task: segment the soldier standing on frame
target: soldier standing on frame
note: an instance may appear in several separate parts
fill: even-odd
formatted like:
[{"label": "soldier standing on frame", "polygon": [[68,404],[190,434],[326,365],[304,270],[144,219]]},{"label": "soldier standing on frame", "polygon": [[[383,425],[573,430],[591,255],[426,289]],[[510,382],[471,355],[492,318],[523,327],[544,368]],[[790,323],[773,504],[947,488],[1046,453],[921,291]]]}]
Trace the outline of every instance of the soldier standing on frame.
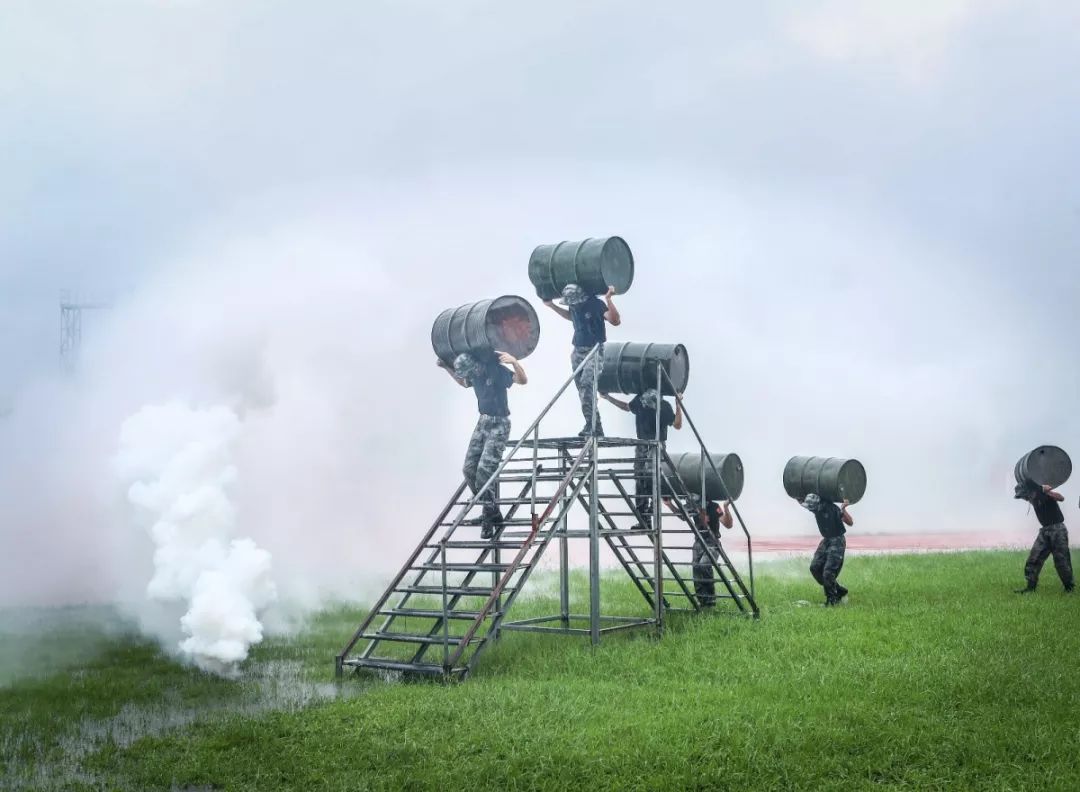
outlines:
[{"label": "soldier standing on frame", "polygon": [[612,299],[615,292],[615,286],[609,286],[604,300],[589,294],[577,284],[569,284],[562,289],[562,299],[567,308],[558,307],[550,299],[543,302],[561,317],[572,322],[574,330],[572,343],[571,368],[576,371],[595,346],[599,346],[596,353],[574,378],[585,420],[585,426],[578,436],[589,437],[593,431],[592,418],[595,410],[595,432],[598,437],[604,436],[600,413],[596,408],[593,389],[594,377],[598,377],[603,365],[603,348],[606,341],[606,322],[614,326],[621,325],[621,316]]},{"label": "soldier standing on frame", "polygon": [[[474,495],[480,491],[501,464],[511,427],[507,393],[512,384],[526,385],[527,376],[519,361],[507,353],[495,352],[493,358],[483,361],[466,352],[456,357],[452,369],[441,359],[437,362],[461,387],[472,387],[476,395],[480,415],[468,446],[463,467],[464,479]],[[485,539],[493,538],[497,527],[503,523],[503,517],[498,508],[498,482],[494,482],[479,500],[483,505],[481,537]],[[500,363],[512,366],[512,372]]]},{"label": "soldier standing on frame", "polygon": [[846,550],[846,527],[854,526],[854,521],[846,508],[850,505],[846,499],[840,507],[830,501],[823,501],[818,495],[810,493],[799,503],[814,515],[822,538],[811,562],[810,571],[813,577],[824,590],[826,597],[826,606],[838,605],[848,593],[847,589],[838,583],[837,579],[843,566]]},{"label": "soldier standing on frame", "polygon": [[1048,556],[1053,555],[1055,568],[1067,594],[1074,590],[1074,582],[1069,545],[1068,533],[1059,503],[1064,501],[1064,497],[1047,485],[1040,486],[1031,479],[1016,486],[1015,498],[1026,500],[1033,506],[1041,527],[1029,554],[1024,570],[1027,586],[1015,593],[1023,594],[1035,591],[1041,570]]},{"label": "soldier standing on frame", "polygon": [[[661,443],[666,442],[668,426],[681,431],[683,420],[681,394],[677,394],[676,405],[673,410],[669,401],[661,398],[659,392],[653,387],[632,398],[629,403],[616,399],[607,394],[600,395],[621,410],[632,413],[635,417],[636,436],[638,440],[649,441],[659,439]],[[652,513],[651,502],[654,487],[653,476],[654,467],[653,456],[654,446],[639,444],[635,446],[634,470],[635,480],[635,506],[646,521]],[[660,433],[658,439],[656,430],[658,409],[660,414],[659,419]]]}]

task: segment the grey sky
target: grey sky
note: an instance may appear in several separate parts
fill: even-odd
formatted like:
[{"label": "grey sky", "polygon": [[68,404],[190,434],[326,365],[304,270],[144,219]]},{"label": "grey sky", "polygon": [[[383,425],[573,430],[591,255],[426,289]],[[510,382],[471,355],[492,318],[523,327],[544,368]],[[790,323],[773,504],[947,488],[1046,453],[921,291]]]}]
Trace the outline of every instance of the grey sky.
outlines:
[{"label": "grey sky", "polygon": [[[454,479],[472,408],[430,372],[429,321],[442,307],[509,291],[532,297],[524,267],[534,244],[615,233],[626,237],[638,258],[639,279],[625,300],[621,340],[681,340],[692,349],[691,408],[719,447],[743,454],[751,480],[744,500],[768,531],[806,528],[777,495],[780,466],[793,453],[852,454],[870,470],[867,529],[966,528],[1023,522],[1004,489],[1014,458],[1042,441],[1080,449],[1080,421],[1072,410],[1080,382],[1066,345],[1077,336],[1080,106],[1074,76],[1080,69],[1080,7],[1068,1],[719,3],[550,2],[528,6],[502,2],[51,2],[15,0],[0,13],[0,407],[56,365],[58,290],[137,303],[164,275],[196,271],[192,260],[224,261],[235,239],[259,239],[298,222],[355,247],[357,265],[379,271],[398,313],[391,345],[360,295],[339,328],[361,358],[390,367],[410,391],[411,419],[449,461],[425,463],[425,481],[442,488]],[[515,398],[515,415],[523,427],[564,374],[567,330],[545,314],[542,347],[528,365],[541,375]],[[147,399],[167,398],[182,386],[163,374],[157,385],[129,389]],[[379,415],[399,404],[383,385],[367,397]],[[383,427],[369,442],[384,450],[403,441]],[[87,319],[87,336],[104,339],[111,320]],[[142,303],[110,332],[130,337]],[[243,264],[254,292],[266,275],[254,261]],[[244,313],[243,291],[218,295]],[[420,514],[442,500],[437,492],[416,504]],[[300,250],[303,266],[317,271],[320,261]]]}]

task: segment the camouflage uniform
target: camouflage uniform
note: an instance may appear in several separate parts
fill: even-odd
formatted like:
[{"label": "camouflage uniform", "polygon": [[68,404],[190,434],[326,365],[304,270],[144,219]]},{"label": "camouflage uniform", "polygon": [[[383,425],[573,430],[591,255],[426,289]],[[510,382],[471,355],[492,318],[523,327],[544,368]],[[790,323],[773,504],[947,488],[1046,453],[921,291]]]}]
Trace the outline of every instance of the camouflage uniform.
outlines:
[{"label": "camouflage uniform", "polygon": [[653,473],[654,469],[653,456],[654,447],[643,445],[637,445],[634,452],[635,502],[636,508],[643,513],[650,511],[649,507],[653,494]]},{"label": "camouflage uniform", "polygon": [[707,526],[702,528],[699,521],[699,530],[703,539],[696,539],[692,551],[692,564],[695,593],[701,607],[711,607],[715,605],[716,598],[714,572],[712,557],[716,557],[720,548],[719,535]]},{"label": "camouflage uniform", "polygon": [[835,537],[823,538],[817,548],[810,566],[810,571],[815,580],[824,588],[828,604],[834,604],[839,603],[843,596],[847,594],[847,590],[836,582],[843,566],[846,549],[846,537],[842,535]]},{"label": "camouflage uniform", "polygon": [[[596,354],[581,370],[575,377],[575,383],[578,391],[582,412],[586,421],[586,426],[591,426],[593,411],[596,406],[594,384],[594,375],[598,379],[603,367],[604,343],[598,345]],[[573,347],[571,357],[571,364],[572,370],[576,370],[593,349],[590,347]],[[603,434],[603,430],[600,411],[596,408],[596,422],[595,429],[598,434]]]},{"label": "camouflage uniform", "polygon": [[[469,443],[463,467],[465,479],[474,495],[482,488],[501,464],[511,427],[510,418],[504,417],[481,415],[477,423]],[[484,494],[481,499],[483,506],[483,517],[486,523],[497,519],[499,514],[497,505],[498,493],[498,482],[495,482]]]},{"label": "camouflage uniform", "polygon": [[1048,556],[1053,555],[1055,568],[1062,583],[1067,590],[1073,589],[1074,583],[1067,528],[1063,522],[1058,524],[1042,527],[1035,540],[1026,563],[1024,573],[1030,590],[1035,588],[1042,568]]}]

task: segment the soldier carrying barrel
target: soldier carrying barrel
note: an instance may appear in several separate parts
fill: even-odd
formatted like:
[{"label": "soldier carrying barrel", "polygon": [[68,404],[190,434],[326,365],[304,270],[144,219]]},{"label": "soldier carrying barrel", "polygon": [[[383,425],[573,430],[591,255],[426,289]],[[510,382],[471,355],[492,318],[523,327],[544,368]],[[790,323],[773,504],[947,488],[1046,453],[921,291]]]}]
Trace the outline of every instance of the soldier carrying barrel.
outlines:
[{"label": "soldier carrying barrel", "polygon": [[[574,331],[572,342],[571,369],[577,371],[575,380],[585,421],[584,427],[578,436],[604,436],[602,421],[595,402],[594,380],[598,377],[603,365],[604,344],[606,340],[605,322],[617,326],[621,324],[621,316],[612,299],[616,289],[610,285],[603,300],[589,294],[578,284],[571,283],[562,288],[562,300],[567,308],[558,307],[551,299],[543,300],[545,304],[559,315],[573,323]],[[595,346],[596,351],[586,364],[578,370]],[[595,412],[595,428],[592,422]]]},{"label": "soldier carrying barrel", "polygon": [[848,506],[862,498],[866,488],[866,472],[858,460],[818,457],[794,457],[786,465],[783,476],[785,491],[803,507],[814,515],[821,538],[810,565],[810,571],[815,580],[825,590],[826,606],[838,605],[849,592],[838,580],[846,555],[846,528],[854,526],[854,520],[848,511]]},{"label": "soldier carrying barrel", "polygon": [[1014,493],[1015,498],[1027,501],[1032,505],[1041,527],[1032,547],[1024,568],[1026,586],[1015,593],[1023,594],[1035,591],[1040,573],[1047,558],[1053,556],[1056,570],[1066,592],[1073,592],[1074,584],[1068,534],[1060,504],[1065,498],[1053,488],[1065,483],[1071,475],[1072,464],[1067,452],[1056,446],[1041,446],[1022,457],[1016,464],[1014,473],[1017,483]]},{"label": "soldier carrying barrel", "polygon": [[[600,395],[621,410],[632,413],[635,417],[636,436],[638,440],[666,442],[668,426],[680,431],[683,425],[682,394],[676,394],[676,405],[673,410],[669,401],[661,398],[659,391],[655,388],[649,388],[626,403],[607,394]],[[653,454],[655,446],[639,444],[635,446],[634,468],[636,508],[647,522],[652,512],[651,503],[654,486],[653,470],[654,466]],[[657,436],[657,414],[659,410],[659,436]]]},{"label": "soldier carrying barrel", "polygon": [[[469,353],[458,354],[452,368],[439,358],[437,364],[449,374],[453,380],[463,387],[471,387],[475,392],[480,415],[470,440],[463,465],[464,478],[475,496],[500,466],[511,427],[507,393],[512,384],[526,385],[527,375],[519,361],[508,353],[496,352],[495,357],[480,359]],[[503,518],[497,504],[497,486],[493,483],[480,499],[483,505],[481,537],[486,539],[493,538],[497,526],[502,524]],[[505,368],[502,364],[510,365],[514,371]]]},{"label": "soldier carrying barrel", "polygon": [[1059,503],[1065,498],[1048,485],[1039,485],[1030,478],[1016,486],[1015,497],[1029,502],[1033,507],[1041,527],[1032,547],[1024,568],[1026,586],[1015,592],[1021,594],[1035,592],[1043,565],[1049,556],[1053,556],[1055,568],[1066,593],[1074,591],[1074,578],[1071,561],[1068,533]]}]

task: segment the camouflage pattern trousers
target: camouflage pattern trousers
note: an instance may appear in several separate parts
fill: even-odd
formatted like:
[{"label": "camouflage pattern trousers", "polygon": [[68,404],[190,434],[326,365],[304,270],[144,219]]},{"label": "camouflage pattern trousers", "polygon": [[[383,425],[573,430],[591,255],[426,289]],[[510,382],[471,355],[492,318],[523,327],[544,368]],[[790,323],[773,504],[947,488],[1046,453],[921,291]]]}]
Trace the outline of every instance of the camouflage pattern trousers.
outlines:
[{"label": "camouflage pattern trousers", "polygon": [[810,567],[810,572],[819,585],[823,586],[828,604],[837,604],[848,591],[838,583],[837,578],[843,566],[846,549],[846,537],[842,535],[837,537],[823,538],[814,554]]},{"label": "camouflage pattern trousers", "polygon": [[[508,417],[481,415],[472,434],[466,454],[463,469],[465,480],[474,495],[479,492],[501,464],[511,427],[511,423]],[[497,515],[498,481],[483,494],[481,501],[485,520],[491,520]]]},{"label": "camouflage pattern trousers", "polygon": [[1056,570],[1065,588],[1071,589],[1074,583],[1068,534],[1065,524],[1061,523],[1041,528],[1035,540],[1025,566],[1024,574],[1030,588],[1034,588],[1046,559],[1052,554]]},{"label": "camouflage pattern trousers", "polygon": [[[603,360],[604,344],[600,343],[596,353],[575,377],[575,382],[578,392],[582,410],[586,423],[586,427],[591,426],[593,412],[595,405],[594,376],[598,378],[603,368]],[[571,357],[571,363],[572,371],[576,370],[593,349],[589,347],[573,347]],[[601,416],[597,408],[596,415],[596,432],[603,434]]]},{"label": "camouflage pattern trousers", "polygon": [[714,570],[710,550],[713,557],[718,555],[720,544],[718,535],[708,528],[699,529],[703,538],[695,541],[692,551],[692,564],[694,587],[700,607],[713,607],[716,601]]},{"label": "camouflage pattern trousers", "polygon": [[654,455],[655,447],[639,445],[635,447],[633,468],[635,480],[635,504],[637,509],[642,512],[647,512],[653,495],[654,481]]}]

